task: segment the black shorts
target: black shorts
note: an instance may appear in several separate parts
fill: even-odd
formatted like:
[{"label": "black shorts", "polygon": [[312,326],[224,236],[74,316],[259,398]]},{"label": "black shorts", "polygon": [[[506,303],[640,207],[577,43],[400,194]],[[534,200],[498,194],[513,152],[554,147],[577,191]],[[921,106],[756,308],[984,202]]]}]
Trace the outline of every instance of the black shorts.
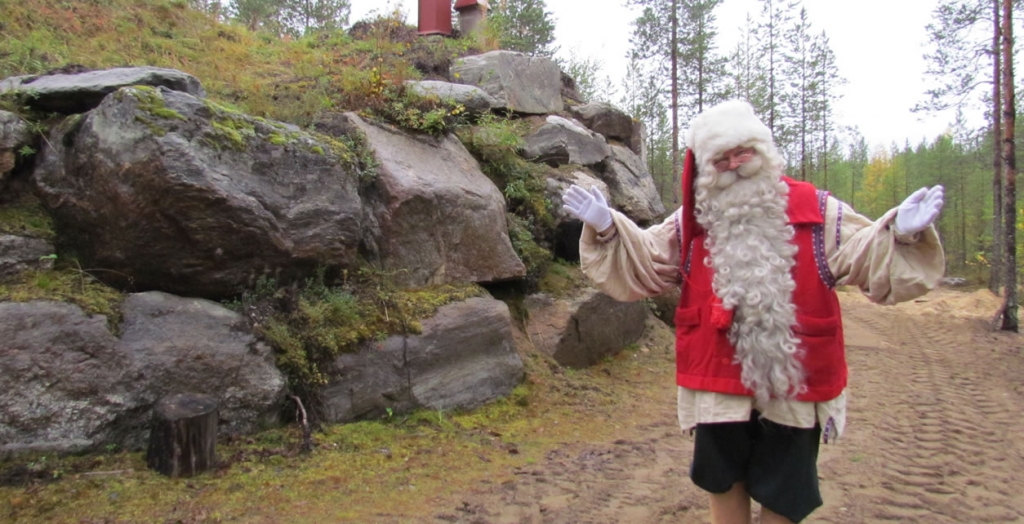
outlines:
[{"label": "black shorts", "polygon": [[700,424],[696,426],[694,456],[690,472],[691,479],[699,487],[712,493],[726,493],[736,482],[744,482],[751,497],[763,506],[795,523],[801,521],[822,505],[816,465],[821,430],[819,425],[812,428],[797,428],[781,425],[765,419],[759,419],[759,413],[755,410],[749,422]]}]

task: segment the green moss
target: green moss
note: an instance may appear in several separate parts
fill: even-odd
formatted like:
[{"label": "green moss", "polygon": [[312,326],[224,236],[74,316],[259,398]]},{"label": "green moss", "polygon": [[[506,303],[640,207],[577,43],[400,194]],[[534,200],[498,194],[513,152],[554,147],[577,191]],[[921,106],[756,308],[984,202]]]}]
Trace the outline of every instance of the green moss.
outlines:
[{"label": "green moss", "polygon": [[26,195],[18,200],[5,204],[0,204],[0,233],[31,236],[52,241],[55,237],[54,222],[38,199],[31,195]]},{"label": "green moss", "polygon": [[134,120],[142,124],[147,127],[151,134],[158,137],[162,137],[166,135],[167,130],[157,125],[152,121],[140,115],[136,115]]},{"label": "green moss", "polygon": [[129,93],[137,100],[139,109],[157,118],[175,120],[185,120],[185,117],[176,111],[166,107],[164,99],[159,89],[149,86],[137,85],[124,90]]},{"label": "green moss", "polygon": [[570,263],[563,260],[556,260],[549,265],[544,273],[540,278],[538,284],[539,290],[556,297],[564,297],[587,285],[587,279],[580,268],[578,264]]},{"label": "green moss", "polygon": [[395,289],[388,275],[380,271],[362,270],[353,280],[344,275],[341,282],[329,284],[324,270],[297,288],[280,288],[271,280],[260,280],[253,291],[245,293],[235,308],[250,311],[272,308],[265,318],[257,320],[257,332],[275,349],[277,365],[288,378],[293,390],[310,398],[328,379],[326,370],[335,357],[343,353],[356,351],[367,341],[383,339],[393,334],[420,332],[420,319],[429,318],[443,305],[487,293],[474,284],[436,286],[420,289]]},{"label": "green moss", "polygon": [[79,306],[87,314],[92,315],[96,314],[106,316],[109,329],[117,335],[122,318],[120,305],[125,297],[122,293],[98,281],[88,273],[77,268],[64,267],[60,269],[48,270],[31,270],[20,273],[13,280],[0,284],[0,301],[25,302],[36,300],[47,300],[72,303]]},{"label": "green moss", "polygon": [[268,142],[274,145],[279,146],[283,146],[289,143],[289,139],[279,133],[272,133],[267,137]]},{"label": "green moss", "polygon": [[[335,156],[342,165],[355,172],[360,181],[367,183],[373,181],[376,177],[379,164],[364,135],[360,131],[356,131],[351,134],[334,137],[315,132],[309,133],[319,143],[327,146],[330,153]],[[327,154],[322,146],[316,145],[310,150],[317,154]]]},{"label": "green moss", "polygon": [[243,114],[234,109],[207,99],[203,102],[213,115],[210,121],[212,130],[206,134],[205,139],[208,144],[217,149],[225,148],[241,151],[246,149],[248,140],[257,136],[255,122],[253,118]]},{"label": "green moss", "polygon": [[523,262],[527,270],[526,280],[528,285],[532,287],[537,284],[547,271],[553,260],[551,252],[538,244],[530,230],[530,221],[510,213],[508,217],[510,239],[514,250]]},{"label": "green moss", "polygon": [[212,120],[211,125],[214,131],[209,138],[214,139],[212,143],[216,145],[222,144],[236,150],[245,150],[248,138],[255,137],[255,129],[252,124],[241,119],[226,118]]}]

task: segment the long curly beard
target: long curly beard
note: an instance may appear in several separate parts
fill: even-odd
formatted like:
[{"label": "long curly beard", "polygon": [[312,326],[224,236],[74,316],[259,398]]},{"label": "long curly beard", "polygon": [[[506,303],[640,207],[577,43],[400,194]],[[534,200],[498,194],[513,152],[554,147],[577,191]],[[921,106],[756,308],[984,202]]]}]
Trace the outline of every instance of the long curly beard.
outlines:
[{"label": "long curly beard", "polygon": [[696,181],[695,210],[697,221],[708,233],[704,243],[710,254],[705,261],[714,270],[713,289],[725,308],[734,311],[734,320],[727,334],[736,351],[735,359],[742,367],[742,383],[753,392],[758,406],[764,406],[770,398],[793,398],[804,386],[804,374],[799,355],[799,340],[791,330],[796,321],[792,296],[796,285],[791,274],[797,248],[791,241],[795,231],[787,223],[788,186],[781,180],[777,161],[760,151],[752,160],[734,172],[718,173],[710,166],[704,166]]}]

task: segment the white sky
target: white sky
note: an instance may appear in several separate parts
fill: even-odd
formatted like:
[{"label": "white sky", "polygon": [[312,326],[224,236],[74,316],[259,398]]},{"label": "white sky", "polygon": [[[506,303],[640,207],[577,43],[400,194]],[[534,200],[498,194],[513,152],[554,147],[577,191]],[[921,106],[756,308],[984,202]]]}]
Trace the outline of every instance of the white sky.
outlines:
[{"label": "white sky", "polygon": [[[894,142],[902,146],[907,138],[914,147],[923,139],[930,140],[946,130],[953,118],[950,114],[931,116],[911,113],[910,109],[923,99],[926,87],[924,54],[927,50],[926,27],[938,0],[803,0],[814,33],[826,32],[836,56],[839,72],[849,82],[842,90],[843,98],[838,102],[836,118],[840,125],[856,126],[873,147],[885,147]],[[629,47],[629,37],[636,12],[624,6],[626,0],[546,0],[546,4],[554,19],[556,41],[561,53],[575,52],[602,60],[605,74],[617,85],[625,70],[625,54]],[[760,14],[760,3],[756,0],[725,0],[716,11],[720,52],[729,52],[738,40],[748,11],[756,21]],[[407,23],[416,24],[418,0],[352,0],[351,22],[359,21],[373,10],[387,11],[397,6],[405,14]],[[980,112],[970,121],[980,123]]]}]

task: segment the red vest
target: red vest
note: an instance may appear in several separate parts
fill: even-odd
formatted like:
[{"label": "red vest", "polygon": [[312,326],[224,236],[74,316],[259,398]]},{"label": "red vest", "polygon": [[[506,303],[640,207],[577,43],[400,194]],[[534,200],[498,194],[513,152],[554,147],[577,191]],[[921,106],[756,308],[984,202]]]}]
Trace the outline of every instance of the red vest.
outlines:
[{"label": "red vest", "polygon": [[[828,193],[818,191],[810,184],[783,178],[789,186],[788,218],[795,231],[794,242],[798,248],[792,272],[796,286],[793,297],[797,324],[793,326],[794,334],[800,339],[806,389],[795,398],[802,401],[821,402],[836,398],[847,386],[847,374],[840,307],[834,288],[834,279],[828,267],[824,251],[824,208]],[[754,396],[741,382],[741,366],[733,360],[736,352],[726,336],[732,317],[713,305],[718,301],[711,288],[713,270],[702,262],[708,254],[704,244],[705,233],[688,212],[690,224],[680,223],[678,228],[680,232],[683,280],[680,302],[675,315],[676,334],[677,384],[690,389],[738,395]],[[684,191],[684,211],[693,207]],[[686,167],[692,169],[691,159],[689,154]]]}]

